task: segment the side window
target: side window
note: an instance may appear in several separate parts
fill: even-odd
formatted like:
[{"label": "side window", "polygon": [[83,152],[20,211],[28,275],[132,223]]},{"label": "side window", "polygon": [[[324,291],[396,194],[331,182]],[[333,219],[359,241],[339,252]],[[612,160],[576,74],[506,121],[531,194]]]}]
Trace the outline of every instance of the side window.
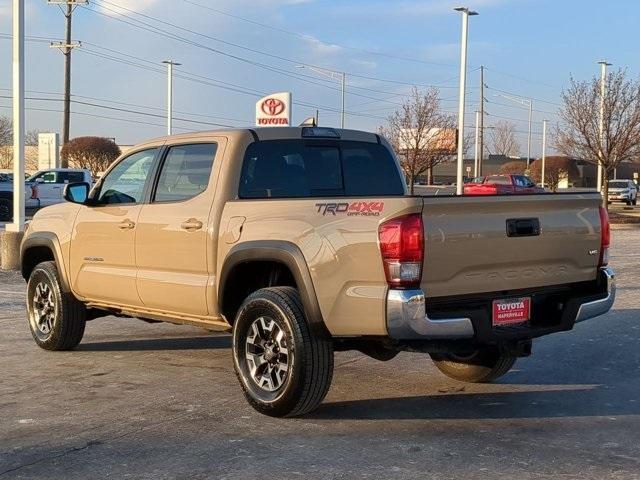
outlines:
[{"label": "side window", "polygon": [[69,183],[84,182],[84,172],[65,171],[67,172],[58,172],[58,176],[57,183]]},{"label": "side window", "polygon": [[158,202],[172,202],[185,200],[195,197],[207,189],[217,148],[217,143],[181,145],[170,148],[164,161],[161,170],[153,201]]},{"label": "side window", "polygon": [[54,171],[48,171],[40,174],[32,178],[32,182],[33,181],[40,183],[56,183],[56,172]]},{"label": "side window", "polygon": [[155,148],[137,152],[123,159],[104,177],[97,200],[99,204],[139,203],[142,199],[144,191],[144,187],[155,156],[159,150]]}]

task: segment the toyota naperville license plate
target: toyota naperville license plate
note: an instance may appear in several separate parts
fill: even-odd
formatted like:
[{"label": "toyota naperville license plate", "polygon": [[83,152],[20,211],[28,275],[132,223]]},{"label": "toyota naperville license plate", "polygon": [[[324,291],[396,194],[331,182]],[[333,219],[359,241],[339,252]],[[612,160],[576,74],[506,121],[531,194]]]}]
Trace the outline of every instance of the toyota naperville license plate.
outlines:
[{"label": "toyota naperville license plate", "polygon": [[530,314],[531,301],[530,297],[524,297],[518,298],[496,300],[493,301],[493,312],[492,316],[493,326],[498,326],[514,324],[518,324],[529,320]]}]

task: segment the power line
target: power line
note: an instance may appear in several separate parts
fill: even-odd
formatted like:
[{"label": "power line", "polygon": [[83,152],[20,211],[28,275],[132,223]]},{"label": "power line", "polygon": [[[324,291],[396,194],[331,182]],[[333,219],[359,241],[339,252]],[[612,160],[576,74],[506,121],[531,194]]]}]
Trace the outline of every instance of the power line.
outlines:
[{"label": "power line", "polygon": [[[154,17],[106,0],[93,0],[95,4],[118,16],[138,23],[131,23],[121,18],[117,18],[92,8],[87,9],[93,12],[134,26],[139,28],[199,47],[204,48],[225,56],[263,68],[296,78],[302,77],[317,78],[311,76],[289,71],[268,65],[213,48],[185,38],[163,29],[125,14],[120,9],[133,14],[191,34],[219,42],[223,44],[280,60],[296,65],[303,65],[311,67],[324,68],[306,62],[263,51],[225,40],[206,34]],[[351,77],[383,82],[414,86],[430,87],[437,86],[389,79],[384,79],[371,76],[357,74],[352,72],[344,72]],[[440,88],[457,88],[457,87],[440,85]],[[116,8],[110,8],[107,4]]]},{"label": "power line", "polygon": [[312,39],[326,46],[337,46],[342,48],[367,54],[410,62],[419,63],[432,66],[438,66],[450,68],[457,68],[457,65],[435,62],[409,57],[391,54],[384,52],[374,51],[333,42],[327,42],[316,38],[312,36],[262,23],[248,18],[233,14],[214,8],[197,3],[190,0],[182,0],[185,2],[199,7],[206,10],[222,15],[275,31],[300,38],[307,41]]},{"label": "power line", "polygon": [[[165,125],[136,120],[127,119],[119,117],[112,117],[103,115],[95,114],[84,112],[72,111],[71,114],[85,116],[96,118],[113,120],[121,122],[125,122],[143,125],[153,126],[164,127]],[[57,113],[61,113],[64,111],[59,110],[35,107],[25,107],[25,110],[32,111],[37,111]],[[188,132],[192,132],[196,131],[196,130],[179,127],[175,127]],[[0,108],[12,108],[12,107],[4,105],[0,105]]]}]

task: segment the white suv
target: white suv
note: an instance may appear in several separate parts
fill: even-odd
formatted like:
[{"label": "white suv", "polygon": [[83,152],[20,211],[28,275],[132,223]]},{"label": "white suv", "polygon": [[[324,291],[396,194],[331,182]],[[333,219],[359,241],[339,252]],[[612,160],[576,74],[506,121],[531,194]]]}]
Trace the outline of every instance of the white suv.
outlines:
[{"label": "white suv", "polygon": [[623,202],[629,205],[637,205],[638,188],[636,184],[633,180],[623,179],[619,180],[609,180],[609,187],[608,202]]}]

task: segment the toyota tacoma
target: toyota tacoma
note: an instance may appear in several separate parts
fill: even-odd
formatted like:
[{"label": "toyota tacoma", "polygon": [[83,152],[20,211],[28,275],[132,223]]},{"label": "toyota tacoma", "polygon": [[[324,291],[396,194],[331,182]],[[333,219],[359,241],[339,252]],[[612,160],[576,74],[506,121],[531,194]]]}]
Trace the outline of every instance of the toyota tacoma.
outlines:
[{"label": "toyota tacoma", "polygon": [[170,136],[139,145],[115,161],[92,189],[88,183],[70,183],[65,188],[66,203],[43,208],[30,222],[21,248],[23,276],[27,282],[28,321],[35,343],[47,350],[70,350],[81,342],[86,321],[109,315],[193,325],[212,330],[231,331],[233,365],[247,400],[257,411],[274,416],[298,416],[315,409],[326,395],[332,379],[335,351],[358,350],[380,361],[391,360],[400,350],[429,354],[442,373],[465,382],[489,382],[507,373],[518,357],[531,354],[532,338],[572,329],[576,323],[608,312],[615,298],[615,276],[607,264],[610,239],[608,218],[599,193],[586,193],[461,196],[409,196],[398,161],[385,138],[372,133],[316,127],[277,127],[227,130]]}]

